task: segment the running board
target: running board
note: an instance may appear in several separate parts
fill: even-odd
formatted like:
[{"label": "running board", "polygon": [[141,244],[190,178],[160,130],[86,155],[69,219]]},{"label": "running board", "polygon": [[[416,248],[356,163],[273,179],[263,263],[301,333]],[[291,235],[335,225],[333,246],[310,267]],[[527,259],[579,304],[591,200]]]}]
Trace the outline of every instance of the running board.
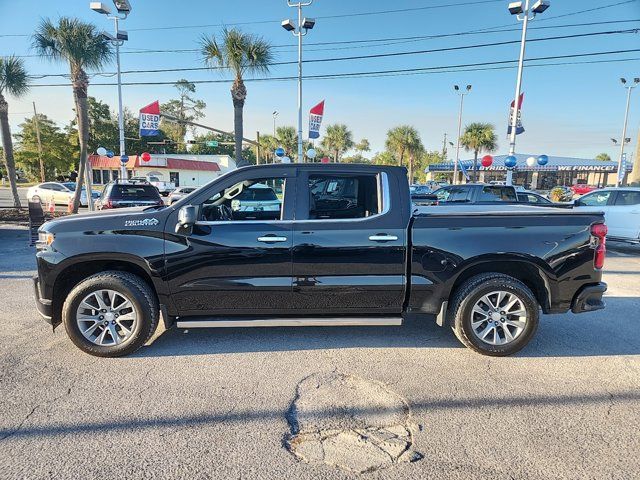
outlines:
[{"label": "running board", "polygon": [[286,327],[290,326],[294,327],[307,326],[396,326],[402,324],[402,317],[372,317],[316,318],[286,318],[279,318],[241,319],[235,320],[227,318],[215,320],[180,320],[176,321],[176,328],[215,328],[258,327]]}]

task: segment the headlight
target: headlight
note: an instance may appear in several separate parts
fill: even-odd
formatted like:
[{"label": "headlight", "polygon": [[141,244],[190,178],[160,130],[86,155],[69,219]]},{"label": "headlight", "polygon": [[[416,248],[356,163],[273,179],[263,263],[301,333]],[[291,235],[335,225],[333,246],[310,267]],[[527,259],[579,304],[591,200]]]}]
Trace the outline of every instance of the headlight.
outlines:
[{"label": "headlight", "polygon": [[40,231],[38,233],[38,240],[36,244],[37,249],[38,248],[43,248],[52,244],[55,238],[53,233]]}]

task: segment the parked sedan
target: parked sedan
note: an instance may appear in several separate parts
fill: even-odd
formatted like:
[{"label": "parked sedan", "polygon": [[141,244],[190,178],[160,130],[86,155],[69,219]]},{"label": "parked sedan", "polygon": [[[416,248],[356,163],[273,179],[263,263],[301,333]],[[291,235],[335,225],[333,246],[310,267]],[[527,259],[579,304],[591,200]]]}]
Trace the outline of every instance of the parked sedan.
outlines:
[{"label": "parked sedan", "polygon": [[179,200],[185,196],[195,191],[198,187],[178,187],[169,194],[168,203],[170,205]]},{"label": "parked sedan", "polygon": [[579,184],[581,183],[573,185],[570,187],[575,196],[579,196],[584,195],[593,191],[597,189],[597,187],[595,186],[584,184]]},{"label": "parked sedan", "polygon": [[[63,205],[68,205],[69,201],[73,198],[76,187],[76,182],[66,182],[62,183],[54,182],[46,182],[30,187],[27,192],[27,197],[29,201],[39,202],[46,205],[52,200],[54,204]],[[87,206],[87,202],[86,189],[83,187],[81,194],[80,201],[81,206]],[[100,192],[92,192],[92,196],[94,200],[100,197]]]},{"label": "parked sedan", "polygon": [[607,238],[634,243],[640,243],[640,188],[626,187],[600,189],[585,195],[575,201],[574,208],[578,210],[599,211],[604,212],[608,231]]}]

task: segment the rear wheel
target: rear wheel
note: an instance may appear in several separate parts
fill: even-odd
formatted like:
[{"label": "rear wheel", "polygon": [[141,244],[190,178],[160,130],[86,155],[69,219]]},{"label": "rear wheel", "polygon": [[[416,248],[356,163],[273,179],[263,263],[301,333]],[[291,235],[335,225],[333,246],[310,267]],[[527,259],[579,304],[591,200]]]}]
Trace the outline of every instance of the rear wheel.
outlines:
[{"label": "rear wheel", "polygon": [[65,328],[70,338],[77,347],[89,354],[104,357],[115,357],[129,354],[137,350],[149,339],[156,329],[159,318],[158,302],[152,289],[142,278],[127,272],[108,271],[88,277],[71,290],[64,304],[62,314]]},{"label": "rear wheel", "polygon": [[539,321],[539,307],[534,295],[524,283],[507,275],[495,273],[479,274],[469,279],[459,287],[453,297],[449,313],[453,331],[463,344],[477,352],[487,355],[502,356],[513,354],[526,346],[536,331]]}]

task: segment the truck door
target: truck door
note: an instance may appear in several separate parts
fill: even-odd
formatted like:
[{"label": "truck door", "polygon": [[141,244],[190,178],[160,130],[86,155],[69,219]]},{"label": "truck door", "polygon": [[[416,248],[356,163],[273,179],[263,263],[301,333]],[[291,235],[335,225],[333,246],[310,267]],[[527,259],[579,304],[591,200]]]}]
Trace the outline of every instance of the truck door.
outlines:
[{"label": "truck door", "polygon": [[296,219],[293,230],[293,279],[294,303],[300,312],[316,314],[328,314],[401,313],[405,286],[406,224],[409,220],[403,217],[403,206],[392,207],[388,175],[384,173],[326,169],[304,170],[299,173]]},{"label": "truck door", "polygon": [[175,221],[168,221],[166,229],[165,265],[170,291],[180,315],[222,315],[226,314],[247,315],[279,313],[291,307],[292,281],[292,222],[295,197],[295,172],[291,169],[281,175],[259,176],[262,172],[245,172],[244,176],[232,175],[226,181],[222,180],[192,200],[198,211],[198,221],[186,235],[174,234]]}]

